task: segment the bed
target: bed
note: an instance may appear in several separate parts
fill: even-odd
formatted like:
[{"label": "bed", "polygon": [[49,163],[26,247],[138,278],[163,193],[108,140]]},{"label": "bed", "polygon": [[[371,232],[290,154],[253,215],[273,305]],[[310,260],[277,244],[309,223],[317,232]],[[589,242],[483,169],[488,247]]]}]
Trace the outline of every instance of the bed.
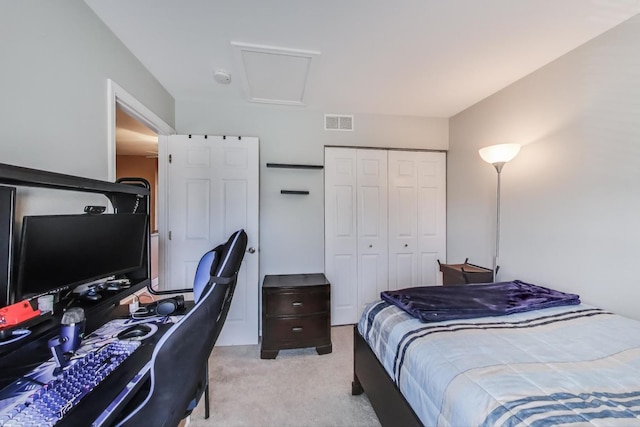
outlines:
[{"label": "bed", "polygon": [[353,394],[366,393],[383,425],[420,426],[567,425],[640,426],[640,322],[623,317],[579,302],[508,314],[439,321],[423,322],[395,304],[382,300],[368,304],[354,330],[354,371]]}]

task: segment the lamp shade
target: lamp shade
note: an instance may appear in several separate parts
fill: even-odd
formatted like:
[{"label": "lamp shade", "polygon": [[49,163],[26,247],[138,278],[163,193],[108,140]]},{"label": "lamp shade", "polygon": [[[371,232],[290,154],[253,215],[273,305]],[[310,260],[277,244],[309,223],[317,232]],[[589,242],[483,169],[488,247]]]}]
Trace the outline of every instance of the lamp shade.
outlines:
[{"label": "lamp shade", "polygon": [[486,162],[492,164],[509,162],[511,160],[517,155],[520,150],[520,144],[500,144],[486,147],[479,150],[479,153],[482,159]]}]

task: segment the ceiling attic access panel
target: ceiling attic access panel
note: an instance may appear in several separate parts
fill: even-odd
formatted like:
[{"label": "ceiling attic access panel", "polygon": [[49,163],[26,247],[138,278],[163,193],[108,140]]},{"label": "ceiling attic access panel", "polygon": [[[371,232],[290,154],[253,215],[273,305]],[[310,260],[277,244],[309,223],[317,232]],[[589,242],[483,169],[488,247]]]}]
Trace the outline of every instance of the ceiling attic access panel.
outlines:
[{"label": "ceiling attic access panel", "polygon": [[249,102],[305,106],[308,92],[308,84],[311,79],[313,59],[321,54],[317,51],[293,49],[231,42],[238,67],[241,72],[241,79]]}]

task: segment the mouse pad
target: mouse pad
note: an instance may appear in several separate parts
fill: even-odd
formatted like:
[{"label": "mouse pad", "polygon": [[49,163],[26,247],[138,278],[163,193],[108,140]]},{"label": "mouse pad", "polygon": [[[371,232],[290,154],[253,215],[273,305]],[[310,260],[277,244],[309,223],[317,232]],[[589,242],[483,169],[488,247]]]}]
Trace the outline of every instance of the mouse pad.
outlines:
[{"label": "mouse pad", "polygon": [[[153,334],[158,328],[158,324],[176,323],[182,316],[166,316],[141,319],[116,319],[109,322],[84,338],[81,346],[74,354],[70,361],[69,366],[90,352],[98,349],[112,341],[116,340],[119,333],[133,325],[143,323],[151,327],[151,332],[147,336],[131,338],[133,340],[142,340]],[[0,420],[4,414],[10,412],[12,408],[28,400],[29,396],[42,386],[41,384],[48,383],[57,377],[53,373],[56,365],[52,357],[9,385],[0,390]]]}]

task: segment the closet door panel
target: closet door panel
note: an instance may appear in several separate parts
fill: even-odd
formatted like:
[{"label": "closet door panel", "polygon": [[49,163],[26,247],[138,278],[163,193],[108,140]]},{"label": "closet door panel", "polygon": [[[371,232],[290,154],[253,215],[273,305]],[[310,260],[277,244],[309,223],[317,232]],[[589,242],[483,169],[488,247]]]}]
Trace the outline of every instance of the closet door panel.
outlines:
[{"label": "closet door panel", "polygon": [[389,202],[389,289],[399,289],[418,285],[417,255],[418,237],[417,215],[418,211],[417,164],[414,152],[389,151],[388,156],[389,175],[388,180]]},{"label": "closet door panel", "polygon": [[[390,266],[389,277],[389,289],[392,290],[400,289],[415,286],[409,283],[415,282],[415,278],[417,274],[417,258],[415,253],[407,252],[396,252],[391,255],[389,262]],[[393,270],[391,267],[393,265]]]},{"label": "closet door panel", "polygon": [[387,152],[383,150],[375,150],[357,149],[357,176],[358,258],[358,310],[360,314],[367,303],[379,299],[380,292],[388,289],[388,231],[387,168]]},{"label": "closet door panel", "polygon": [[420,286],[426,286],[433,285],[442,284],[440,276],[439,268],[434,268],[434,266],[438,266],[438,259],[440,259],[437,253],[421,252],[419,258],[419,280]]},{"label": "closet door panel", "polygon": [[355,283],[355,273],[354,268],[357,262],[356,257],[350,254],[335,254],[326,262],[331,265],[330,279],[325,272],[325,275],[331,284],[332,316],[332,324],[345,324],[352,323],[356,305],[356,296],[353,291],[355,287],[349,284]]},{"label": "closet door panel", "polygon": [[331,285],[332,324],[336,325],[353,323],[357,322],[358,312],[357,290],[358,276],[357,245],[357,231],[356,203],[357,185],[356,149],[325,148],[325,274]]},{"label": "closet door panel", "polygon": [[422,285],[442,284],[438,261],[446,262],[446,153],[430,152],[419,152],[417,156],[417,182],[419,195],[417,216],[418,231],[419,275],[418,282]]},{"label": "closet door panel", "polygon": [[378,267],[382,262],[387,263],[387,259],[383,259],[378,255],[371,255],[365,254],[358,257],[359,264],[358,269],[359,278],[358,276],[359,285],[358,290],[359,312],[362,313],[366,304],[374,301],[380,299],[380,294],[381,290],[379,286],[380,282],[387,282],[387,276],[381,277]]}]

